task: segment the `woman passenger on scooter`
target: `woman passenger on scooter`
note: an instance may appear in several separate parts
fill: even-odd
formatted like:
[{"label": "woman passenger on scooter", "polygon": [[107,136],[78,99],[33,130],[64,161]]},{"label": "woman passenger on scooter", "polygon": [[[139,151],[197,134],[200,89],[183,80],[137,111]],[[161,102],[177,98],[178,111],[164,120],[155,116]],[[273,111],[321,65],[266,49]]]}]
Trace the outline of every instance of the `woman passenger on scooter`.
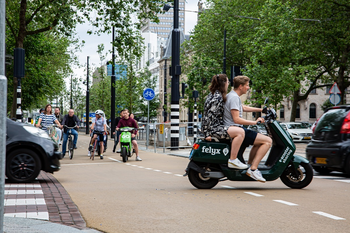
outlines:
[{"label": "woman passenger on scooter", "polygon": [[229,81],[226,74],[219,74],[213,76],[209,89],[211,93],[208,95],[204,105],[204,116],[202,122],[202,130],[204,134],[207,141],[210,141],[212,136],[219,139],[228,139],[232,138],[230,159],[228,161],[228,167],[238,169],[246,169],[249,167],[238,159],[237,158],[238,152],[240,148],[245,136],[245,132],[242,128],[234,126],[225,126],[223,121],[224,105],[226,101],[226,97],[227,91],[229,85]]}]

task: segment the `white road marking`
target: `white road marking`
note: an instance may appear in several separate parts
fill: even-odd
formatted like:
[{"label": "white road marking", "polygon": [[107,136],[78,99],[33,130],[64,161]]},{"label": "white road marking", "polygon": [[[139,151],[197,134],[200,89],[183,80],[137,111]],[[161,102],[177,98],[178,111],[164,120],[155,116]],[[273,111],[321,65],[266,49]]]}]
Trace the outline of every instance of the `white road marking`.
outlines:
[{"label": "white road marking", "polygon": [[314,178],[327,179],[333,179],[337,178],[337,179],[341,178],[345,178],[346,177],[332,176],[314,176]]},{"label": "white road marking", "polygon": [[17,184],[5,184],[5,188],[41,188],[41,185],[35,184],[19,184],[21,185]]},{"label": "white road marking", "polygon": [[163,172],[166,174],[173,174],[170,172]]},{"label": "white road marking", "polygon": [[121,163],[123,161],[118,160],[113,158],[107,157],[108,159]]},{"label": "white road marking", "polygon": [[43,191],[41,190],[5,190],[5,195],[13,195],[28,194],[43,194]]},{"label": "white road marking", "polygon": [[335,180],[333,181],[345,182],[346,183],[350,183],[350,180]]},{"label": "white road marking", "polygon": [[298,206],[298,204],[293,203],[281,200],[275,200],[273,201],[278,202],[286,205],[293,206]]},{"label": "white road marking", "polygon": [[326,217],[336,220],[347,220],[344,218],[338,217],[321,211],[313,211],[313,213]]},{"label": "white road marking", "polygon": [[229,186],[223,185],[221,187],[230,189],[234,189],[236,188]]},{"label": "white road marking", "polygon": [[252,192],[245,192],[245,193],[253,196],[260,197],[265,196],[263,195]]},{"label": "white road marking", "polygon": [[137,166],[140,168],[145,168],[142,166]]},{"label": "white road marking", "polygon": [[13,217],[30,218],[46,220],[49,220],[49,213],[47,212],[23,212],[21,213],[5,213],[4,216],[7,217]]},{"label": "white road marking", "polygon": [[158,170],[154,169],[153,171],[157,172],[161,172],[161,170]]},{"label": "white road marking", "polygon": [[138,165],[132,165],[130,166],[137,167],[138,167]]},{"label": "white road marking", "polygon": [[61,164],[61,166],[70,166],[81,165],[85,165],[83,166],[88,165],[105,164],[111,164],[109,163],[96,163],[92,162],[90,163],[84,163],[70,164]]},{"label": "white road marking", "polygon": [[183,177],[183,175],[179,174],[174,174],[174,175],[179,177]]},{"label": "white road marking", "polygon": [[10,206],[27,205],[46,205],[45,199],[43,198],[36,198],[38,199],[33,198],[30,198],[26,199],[5,199],[4,202],[4,206]]},{"label": "white road marking", "polygon": [[144,168],[147,170],[152,170],[152,168]]}]

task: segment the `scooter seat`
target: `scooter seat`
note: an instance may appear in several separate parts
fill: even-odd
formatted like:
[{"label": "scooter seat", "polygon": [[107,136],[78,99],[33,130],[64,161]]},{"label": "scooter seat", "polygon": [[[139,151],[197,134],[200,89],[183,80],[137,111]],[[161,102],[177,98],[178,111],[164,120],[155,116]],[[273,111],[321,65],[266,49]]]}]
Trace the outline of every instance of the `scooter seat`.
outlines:
[{"label": "scooter seat", "polygon": [[231,140],[229,139],[219,139],[215,137],[211,137],[211,140],[208,140],[204,139],[204,141],[212,142],[216,142],[230,144],[231,142]]}]

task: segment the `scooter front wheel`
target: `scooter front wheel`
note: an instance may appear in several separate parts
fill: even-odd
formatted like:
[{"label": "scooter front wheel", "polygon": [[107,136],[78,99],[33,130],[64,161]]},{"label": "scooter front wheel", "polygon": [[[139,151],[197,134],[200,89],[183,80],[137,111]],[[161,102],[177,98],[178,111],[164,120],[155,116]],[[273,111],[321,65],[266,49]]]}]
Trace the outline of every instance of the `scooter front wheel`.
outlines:
[{"label": "scooter front wheel", "polygon": [[310,164],[308,163],[300,163],[298,168],[293,168],[292,166],[294,165],[290,164],[288,166],[282,174],[280,178],[283,183],[287,186],[291,188],[298,189],[304,188],[310,184],[313,178],[313,170]]},{"label": "scooter front wheel", "polygon": [[207,177],[203,177],[200,173],[192,169],[190,169],[188,174],[189,180],[193,186],[199,189],[210,189],[217,185],[217,183],[220,181],[217,179]]},{"label": "scooter front wheel", "polygon": [[126,147],[122,147],[121,152],[121,154],[123,162],[127,162],[128,158],[127,150]]}]

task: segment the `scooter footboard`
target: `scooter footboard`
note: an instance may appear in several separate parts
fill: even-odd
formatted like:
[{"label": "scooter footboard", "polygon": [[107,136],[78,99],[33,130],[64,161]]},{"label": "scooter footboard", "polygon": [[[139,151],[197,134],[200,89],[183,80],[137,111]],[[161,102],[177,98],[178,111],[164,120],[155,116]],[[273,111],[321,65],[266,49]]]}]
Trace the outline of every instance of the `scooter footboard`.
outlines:
[{"label": "scooter footboard", "polygon": [[214,169],[210,169],[210,167],[209,166],[207,170],[205,165],[201,166],[201,165],[194,162],[195,161],[190,161],[186,169],[186,175],[189,173],[190,169],[191,169],[201,174],[202,177],[206,177],[218,179],[225,177],[224,173],[222,173],[222,171],[217,170],[216,172]]}]

